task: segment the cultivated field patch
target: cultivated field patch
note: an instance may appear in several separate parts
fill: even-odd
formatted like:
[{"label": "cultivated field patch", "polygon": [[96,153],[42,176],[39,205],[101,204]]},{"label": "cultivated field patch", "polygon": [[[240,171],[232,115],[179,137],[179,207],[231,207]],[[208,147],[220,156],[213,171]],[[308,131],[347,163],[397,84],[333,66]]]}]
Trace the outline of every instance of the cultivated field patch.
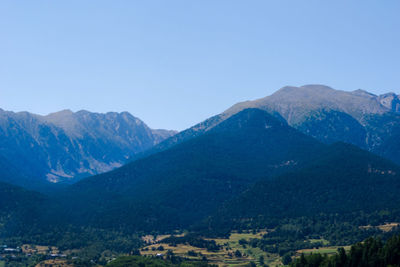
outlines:
[{"label": "cultivated field patch", "polygon": [[211,264],[216,264],[220,266],[243,266],[253,262],[260,266],[259,259],[263,258],[264,263],[270,266],[276,266],[281,265],[281,263],[279,255],[265,252],[258,248],[254,248],[248,245],[243,245],[238,242],[243,239],[247,241],[256,238],[260,239],[263,235],[267,233],[266,230],[255,234],[249,233],[232,233],[229,238],[223,239],[205,239],[208,240],[214,240],[217,244],[221,246],[221,249],[217,251],[209,251],[205,248],[200,248],[185,244],[170,245],[161,241],[163,240],[158,241],[158,243],[152,244],[142,248],[141,253],[142,255],[147,256],[164,257],[170,251],[172,251],[174,255],[193,260],[200,260],[205,257]]}]

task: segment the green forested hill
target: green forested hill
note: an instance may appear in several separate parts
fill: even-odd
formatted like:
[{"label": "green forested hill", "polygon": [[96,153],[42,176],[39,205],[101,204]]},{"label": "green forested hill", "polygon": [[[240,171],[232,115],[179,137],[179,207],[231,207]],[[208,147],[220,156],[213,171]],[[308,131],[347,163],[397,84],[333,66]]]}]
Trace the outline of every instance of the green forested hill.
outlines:
[{"label": "green forested hill", "polygon": [[75,224],[92,225],[102,228],[121,228],[129,231],[144,230],[163,230],[185,228],[198,223],[203,219],[218,210],[217,215],[212,220],[212,227],[235,229],[254,224],[267,226],[284,218],[311,217],[320,214],[347,214],[357,212],[368,214],[383,210],[396,210],[400,203],[400,168],[390,161],[348,144],[342,143],[326,146],[288,126],[283,122],[263,111],[256,109],[247,109],[222,122],[206,133],[161,152],[136,161],[112,172],[85,179],[69,188],[58,200],[63,206],[61,215],[55,217],[62,218]]},{"label": "green forested hill", "polygon": [[211,219],[217,228],[222,226],[236,228],[267,225],[273,221],[285,218],[308,217],[316,217],[321,214],[341,214],[344,220],[346,214],[361,212],[367,214],[382,210],[393,212],[400,209],[400,168],[395,164],[387,160],[349,144],[337,143],[329,147],[318,159],[302,169],[287,173],[270,180],[260,181],[233,201],[227,204]]},{"label": "green forested hill", "polygon": [[187,261],[179,262],[173,262],[169,260],[165,260],[138,256],[126,256],[124,257],[120,257],[106,265],[109,267],[140,267],[144,266],[155,267],[203,267],[212,266],[204,262],[193,262]]},{"label": "green forested hill", "polygon": [[254,182],[262,178],[267,179],[285,171],[298,168],[315,157],[325,146],[292,128],[264,111],[256,109],[247,109],[221,123],[205,134],[177,145],[167,150],[136,161],[114,171],[85,179],[71,187],[64,196],[67,201],[67,213],[83,222],[109,227],[129,226],[135,229],[175,228],[187,226],[205,217],[223,202],[236,196]]},{"label": "green forested hill", "polygon": [[1,182],[0,183],[0,236],[7,236],[18,235],[22,229],[24,229],[27,225],[34,226],[38,221],[39,215],[42,211],[41,208],[45,205],[46,197],[36,192],[26,190],[20,187]]},{"label": "green forested hill", "polygon": [[334,256],[330,257],[319,254],[313,254],[306,256],[303,255],[295,260],[290,266],[295,267],[318,267],[341,266],[345,267],[358,266],[373,267],[400,266],[400,236],[395,235],[385,242],[379,239],[373,238],[369,238],[363,242],[358,243],[352,246],[349,252],[346,253],[344,249],[340,248]]},{"label": "green forested hill", "polygon": [[1,182],[0,183],[0,205],[1,211],[10,211],[20,209],[24,209],[28,208],[27,205],[32,206],[45,199],[45,197],[39,193],[33,191],[29,191],[17,186]]}]

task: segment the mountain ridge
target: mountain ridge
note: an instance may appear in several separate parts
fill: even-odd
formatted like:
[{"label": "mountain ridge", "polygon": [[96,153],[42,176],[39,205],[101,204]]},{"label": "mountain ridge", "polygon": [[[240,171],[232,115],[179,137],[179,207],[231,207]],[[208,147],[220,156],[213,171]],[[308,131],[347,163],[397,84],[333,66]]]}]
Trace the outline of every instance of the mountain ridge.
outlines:
[{"label": "mountain ridge", "polygon": [[[262,177],[270,177],[290,169],[295,169],[314,156],[324,145],[312,138],[303,134],[266,112],[258,109],[246,109],[226,120],[206,133],[181,143],[158,153],[139,159],[113,171],[84,179],[68,188],[65,194],[73,199],[66,203],[73,206],[63,210],[70,210],[73,215],[76,211],[72,207],[92,203],[83,214],[75,214],[74,217],[81,218],[87,217],[91,220],[95,218],[107,218],[113,214],[115,221],[144,228],[152,226],[145,225],[136,218],[132,218],[132,214],[144,212],[139,210],[145,210],[147,214],[143,220],[150,220],[154,223],[160,223],[168,218],[181,218],[171,222],[170,226],[166,221],[162,226],[171,228],[190,224],[206,215],[222,202],[233,197],[250,184]],[[97,215],[94,207],[102,207]]]},{"label": "mountain ridge", "polygon": [[139,119],[126,112],[93,113],[83,110],[76,112],[65,110],[43,116],[26,112],[15,112],[0,110],[0,154],[7,158],[15,167],[20,167],[24,175],[31,176],[33,180],[47,180],[51,182],[70,181],[77,177],[91,175],[110,170],[123,164],[136,153],[144,151],[177,132],[173,131],[151,129]]},{"label": "mountain ridge", "polygon": [[[210,118],[167,139],[144,153],[138,154],[135,159],[159,152],[191,138],[203,134],[228,118],[244,109],[251,108],[257,108],[266,111],[304,133],[328,144],[341,141],[353,144],[400,163],[400,149],[400,145],[395,142],[396,146],[392,148],[387,140],[394,140],[400,136],[400,96],[392,93],[376,95],[360,89],[353,91],[341,91],[322,85],[305,85],[300,87],[286,86],[268,96],[256,100],[239,102],[221,113]],[[385,125],[385,129],[379,129],[379,124]]]},{"label": "mountain ridge", "polygon": [[236,112],[245,107],[254,107],[278,112],[287,120],[290,125],[298,123],[299,117],[305,110],[301,110],[300,114],[294,114],[300,108],[304,108],[309,110],[322,109],[330,109],[348,113],[358,120],[361,120],[363,114],[381,114],[392,111],[399,111],[388,107],[388,96],[393,97],[392,101],[398,102],[399,96],[392,93],[388,93],[378,96],[360,89],[353,91],[347,91],[337,90],[325,85],[312,84],[298,87],[292,86],[285,86],[274,93],[265,97],[251,101],[240,102],[234,105],[223,113],[228,115]]}]

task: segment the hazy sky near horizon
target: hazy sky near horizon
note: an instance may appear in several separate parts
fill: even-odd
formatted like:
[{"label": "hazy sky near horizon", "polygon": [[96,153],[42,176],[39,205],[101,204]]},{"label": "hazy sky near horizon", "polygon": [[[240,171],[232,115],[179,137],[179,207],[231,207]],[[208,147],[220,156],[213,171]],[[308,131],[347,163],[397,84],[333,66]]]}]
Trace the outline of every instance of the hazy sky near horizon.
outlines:
[{"label": "hazy sky near horizon", "polygon": [[237,102],[266,96],[286,85],[323,84],[342,90],[364,89],[377,94],[392,91],[400,94],[400,0],[321,1],[317,0],[292,1],[286,0],[266,1],[211,0],[107,1],[96,0],[90,1],[20,1],[6,0],[0,2],[0,108],[15,111],[27,111],[44,114],[64,109],[78,110],[83,109],[99,112],[116,111],[128,111],[143,120],[151,127],[181,130],[220,112]]}]

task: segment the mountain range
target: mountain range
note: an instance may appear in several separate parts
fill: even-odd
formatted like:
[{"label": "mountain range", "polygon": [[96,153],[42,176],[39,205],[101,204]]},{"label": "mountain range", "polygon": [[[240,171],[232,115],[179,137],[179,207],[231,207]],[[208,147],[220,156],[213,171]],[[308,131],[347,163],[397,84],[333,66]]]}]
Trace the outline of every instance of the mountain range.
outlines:
[{"label": "mountain range", "polygon": [[111,112],[104,114],[87,112],[83,110],[75,113],[69,110],[65,110],[44,116],[23,112],[16,113],[0,110],[0,156],[8,161],[10,167],[19,171],[18,175],[11,176],[4,174],[0,180],[21,185],[30,185],[47,181],[54,183],[65,181],[75,181],[79,178],[111,170],[124,164],[135,154],[150,148],[175,133],[175,131],[159,130],[150,129],[144,122],[126,112],[119,113]]},{"label": "mountain range", "polygon": [[[295,169],[312,160],[324,147],[320,142],[299,132],[266,112],[258,109],[246,109],[231,117],[204,134],[177,145],[167,150],[133,162],[113,171],[85,179],[68,188],[64,198],[69,208],[63,208],[64,213],[67,209],[81,221],[86,217],[94,223],[109,222],[106,226],[115,227],[120,223],[120,227],[136,225],[138,229],[164,228],[171,229],[186,227],[194,222],[202,219],[224,202],[234,197],[261,178],[267,179],[289,170]],[[76,210],[76,206],[88,208]],[[143,220],[134,219],[139,217]]]},{"label": "mountain range", "polygon": [[152,148],[134,157],[138,158],[164,150],[186,140],[203,134],[231,116],[245,109],[254,108],[264,110],[286,122],[291,126],[300,131],[315,138],[324,143],[331,144],[338,141],[353,144],[399,163],[400,163],[400,129],[400,96],[393,93],[388,93],[378,96],[359,89],[351,92],[336,90],[324,85],[306,85],[299,87],[287,86],[280,89],[271,95],[257,100],[238,103],[225,111],[171,137]]},{"label": "mountain range", "polygon": [[258,100],[239,103],[224,112],[222,116],[228,116],[248,107],[259,108],[273,113],[277,113],[281,116],[293,127],[323,142],[328,144],[340,141],[353,144],[400,163],[400,147],[398,141],[400,137],[400,96],[393,93],[387,93],[379,96],[360,90],[350,92],[335,90],[329,87],[320,85],[307,85],[300,87],[285,87],[270,96]]},{"label": "mountain range", "polygon": [[[0,208],[0,219],[8,234],[47,231],[65,229],[71,226],[124,232],[130,234],[140,232],[168,232],[178,229],[198,229],[203,232],[212,231],[276,227],[282,222],[292,219],[321,221],[334,216],[350,218],[355,230],[368,223],[372,216],[381,223],[399,219],[400,191],[400,125],[399,96],[392,94],[378,96],[359,90],[352,92],[339,91],[322,85],[308,85],[300,87],[285,87],[268,97],[236,104],[224,112],[179,133],[150,129],[142,122],[127,113],[114,113],[100,114],[83,111],[75,113],[68,111],[42,116],[25,113],[2,112],[0,164],[3,180],[11,180],[21,174],[26,179],[38,179],[29,174],[33,170],[49,181],[62,181],[74,178],[75,183],[44,194],[1,183],[0,189],[7,193],[0,197],[0,203],[5,203],[4,208]],[[89,174],[96,174],[82,179],[76,178]],[[333,223],[341,220],[335,217]]]}]

